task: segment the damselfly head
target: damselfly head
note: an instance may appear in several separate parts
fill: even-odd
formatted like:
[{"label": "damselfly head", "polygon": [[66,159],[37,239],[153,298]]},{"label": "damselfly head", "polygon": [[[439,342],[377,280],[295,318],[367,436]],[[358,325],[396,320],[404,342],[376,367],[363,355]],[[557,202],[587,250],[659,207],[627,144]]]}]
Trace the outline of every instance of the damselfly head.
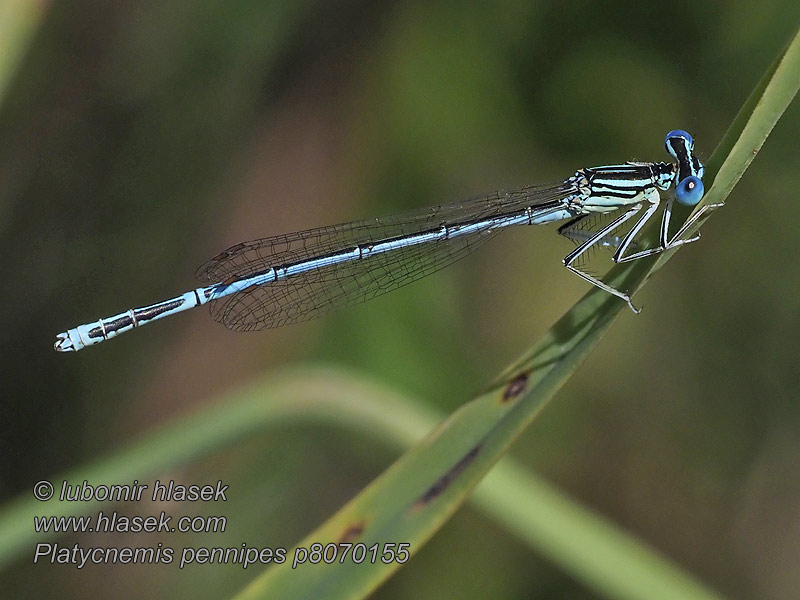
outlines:
[{"label": "damselfly head", "polygon": [[673,130],[668,133],[665,139],[665,146],[668,153],[677,160],[677,171],[675,179],[676,185],[676,198],[683,204],[692,206],[698,203],[704,193],[702,179],[704,172],[704,167],[694,152],[694,141],[691,135],[683,130]]}]

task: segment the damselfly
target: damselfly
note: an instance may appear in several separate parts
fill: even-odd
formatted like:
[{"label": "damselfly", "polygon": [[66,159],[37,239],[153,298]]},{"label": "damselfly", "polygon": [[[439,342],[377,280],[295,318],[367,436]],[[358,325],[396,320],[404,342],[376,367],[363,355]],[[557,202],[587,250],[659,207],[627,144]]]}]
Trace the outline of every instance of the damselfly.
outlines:
[{"label": "damselfly", "polygon": [[[213,318],[233,330],[246,331],[276,327],[321,316],[332,310],[361,302],[412,282],[466,255],[506,227],[568,221],[557,231],[579,243],[563,260],[564,265],[586,281],[623,300],[637,313],[630,296],[581,269],[578,259],[594,246],[614,246],[613,261],[619,263],[638,259],[699,239],[685,236],[688,229],[705,211],[720,205],[707,205],[686,221],[672,238],[668,233],[674,200],[689,206],[697,205],[704,193],[703,181],[704,167],[694,153],[694,141],[686,131],[673,130],[665,136],[665,149],[677,162],[637,162],[581,169],[559,184],[500,191],[458,203],[408,211],[392,216],[309,230],[236,244],[198,269],[197,277],[208,284],[168,300],[73,328],[57,335],[56,351],[76,351],[156,320],[209,302]],[[675,188],[664,205],[658,246],[636,251],[635,237],[661,206],[660,192]],[[589,215],[620,213],[600,228],[585,230]],[[622,225],[634,217],[639,217],[623,236],[613,235]]]}]

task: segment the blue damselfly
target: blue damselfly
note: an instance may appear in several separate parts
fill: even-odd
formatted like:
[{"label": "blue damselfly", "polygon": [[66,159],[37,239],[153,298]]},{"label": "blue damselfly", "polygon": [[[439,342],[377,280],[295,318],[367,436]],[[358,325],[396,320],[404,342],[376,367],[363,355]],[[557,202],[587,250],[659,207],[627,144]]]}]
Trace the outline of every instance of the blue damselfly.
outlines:
[{"label": "blue damselfly", "polygon": [[[356,304],[411,282],[465,256],[505,227],[567,221],[558,231],[578,244],[563,260],[564,265],[586,281],[623,300],[637,313],[630,296],[581,269],[578,261],[592,246],[614,246],[613,261],[619,263],[639,259],[698,239],[684,237],[689,227],[706,211],[720,205],[707,205],[697,212],[670,238],[669,227],[674,201],[690,206],[697,205],[704,193],[703,181],[704,167],[694,153],[694,141],[686,131],[675,130],[666,135],[665,148],[677,162],[637,162],[580,169],[562,183],[500,191],[457,203],[409,211],[391,216],[319,228],[237,244],[199,268],[197,277],[208,284],[168,300],[73,328],[57,335],[56,351],[76,351],[156,320],[209,302],[213,318],[233,330],[246,331],[276,327],[321,316],[334,309]],[[664,206],[658,246],[635,251],[635,237],[663,203],[659,191],[666,191],[674,187]],[[620,213],[602,227],[585,229],[590,215]],[[639,217],[623,236],[613,235],[626,221]]]}]

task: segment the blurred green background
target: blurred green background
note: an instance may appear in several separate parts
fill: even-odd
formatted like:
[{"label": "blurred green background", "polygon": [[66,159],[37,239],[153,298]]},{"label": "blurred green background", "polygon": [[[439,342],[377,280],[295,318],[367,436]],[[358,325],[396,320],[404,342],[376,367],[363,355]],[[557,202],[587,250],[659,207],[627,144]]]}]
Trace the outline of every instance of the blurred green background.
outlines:
[{"label": "blurred green background", "polygon": [[[0,254],[5,302],[0,318],[1,499],[28,493],[34,483],[119,448],[155,427],[221,399],[227,392],[281,366],[323,362],[365,374],[450,412],[479,391],[588,289],[559,262],[573,246],[544,227],[508,232],[454,267],[379,299],[314,322],[253,334],[232,334],[198,310],[77,354],[60,356],[51,349],[57,331],[191,289],[194,269],[222,249],[243,240],[450,201],[499,188],[561,180],[579,167],[632,160],[664,160],[663,135],[675,127],[692,132],[700,156],[707,158],[753,87],[800,22],[800,2],[473,2],[265,1],[103,3],[88,0],[35,4],[29,37],[13,41],[20,54],[0,101]],[[703,241],[680,252],[637,296],[642,315],[625,314],[519,443],[512,453],[578,499],[615,521],[721,592],[736,598],[794,599],[800,586],[800,270],[797,266],[800,106],[792,105],[720,213],[705,226]],[[231,485],[228,533],[198,539],[209,545],[291,546],[395,460],[396,450],[330,427],[294,426],[259,437],[164,476],[186,482],[223,480]],[[474,510],[466,508],[373,597],[594,598],[593,594]],[[256,575],[238,567],[32,566],[32,550],[1,575],[16,597],[227,597]],[[65,538],[95,545],[143,544],[147,537]]]}]

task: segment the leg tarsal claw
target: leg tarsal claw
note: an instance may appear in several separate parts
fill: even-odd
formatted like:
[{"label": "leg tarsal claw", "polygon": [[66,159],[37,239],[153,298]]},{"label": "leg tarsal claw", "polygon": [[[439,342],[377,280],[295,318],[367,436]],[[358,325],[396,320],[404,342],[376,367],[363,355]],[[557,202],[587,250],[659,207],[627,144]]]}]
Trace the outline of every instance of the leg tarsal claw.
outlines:
[{"label": "leg tarsal claw", "polygon": [[635,314],[640,314],[642,309],[640,308],[636,308],[633,304],[630,298],[630,296],[626,295],[623,298],[627,303],[629,307],[633,312]]}]

